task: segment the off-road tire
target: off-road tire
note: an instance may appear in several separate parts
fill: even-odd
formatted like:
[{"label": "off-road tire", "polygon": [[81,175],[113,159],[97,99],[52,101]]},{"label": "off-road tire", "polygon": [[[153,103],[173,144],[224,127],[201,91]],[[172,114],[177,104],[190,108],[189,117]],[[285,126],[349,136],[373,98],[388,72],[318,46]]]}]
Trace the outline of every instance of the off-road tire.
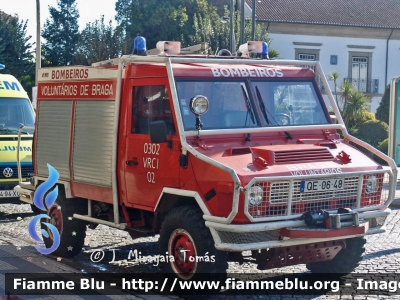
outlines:
[{"label": "off-road tire", "polygon": [[[213,239],[209,230],[205,225],[201,210],[196,207],[190,206],[182,206],[174,209],[167,214],[163,222],[160,230],[159,247],[160,255],[164,256],[167,254],[175,257],[175,262],[170,262],[160,263],[163,272],[167,274],[173,274],[177,277],[184,280],[193,279],[199,279],[199,274],[214,274],[221,278],[225,276],[228,265],[227,263],[228,257],[227,252],[220,251],[215,248]],[[175,254],[174,255],[173,250],[178,248],[181,249],[193,249],[197,257],[208,255],[213,261],[201,261],[191,265],[185,262]],[[184,259],[188,260],[188,256]]]},{"label": "off-road tire", "polygon": [[[52,219],[42,219],[41,222],[47,222],[54,225],[58,229],[60,236],[60,246],[53,252],[50,254],[62,257],[73,257],[80,253],[86,236],[86,222],[72,218],[74,213],[86,215],[87,213],[87,202],[82,199],[74,198],[66,198],[63,187],[59,186],[59,191],[58,196],[54,204],[48,209],[47,213]],[[53,238],[50,232],[46,226],[42,224],[42,229],[45,229],[49,233],[49,237],[47,238],[43,235],[43,240],[47,248],[50,248],[53,244]]]},{"label": "off-road tire", "polygon": [[357,237],[355,238],[348,239],[344,242],[346,243],[346,247],[339,252],[332,260],[310,263],[306,264],[307,269],[314,273],[339,273],[346,274],[350,273],[358,266],[362,259],[363,254],[365,250],[364,246],[367,240],[363,237]]},{"label": "off-road tire", "polygon": [[30,204],[31,208],[31,210],[32,210],[34,214],[40,214],[44,212],[38,208],[33,204]]}]

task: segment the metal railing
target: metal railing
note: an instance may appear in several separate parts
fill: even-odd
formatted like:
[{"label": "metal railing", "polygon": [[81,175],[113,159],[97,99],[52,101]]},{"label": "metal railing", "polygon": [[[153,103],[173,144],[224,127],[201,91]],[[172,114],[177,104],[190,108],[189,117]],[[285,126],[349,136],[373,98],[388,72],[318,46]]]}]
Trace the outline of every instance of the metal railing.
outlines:
[{"label": "metal railing", "polygon": [[377,94],[379,91],[379,79],[366,79],[350,78],[346,78],[343,80],[351,82],[353,86],[353,88],[360,92],[371,94]]}]

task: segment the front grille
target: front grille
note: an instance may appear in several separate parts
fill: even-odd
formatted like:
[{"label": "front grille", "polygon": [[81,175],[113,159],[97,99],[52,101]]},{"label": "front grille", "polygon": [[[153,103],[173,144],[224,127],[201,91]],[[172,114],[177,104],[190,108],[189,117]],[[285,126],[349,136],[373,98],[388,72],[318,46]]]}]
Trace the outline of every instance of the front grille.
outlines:
[{"label": "front grille", "polygon": [[[324,199],[333,199],[353,197],[357,196],[358,184],[358,177],[345,177],[344,190],[329,191],[325,191],[305,193],[300,193],[300,187],[301,181],[295,181],[293,186],[292,195],[292,203],[303,201],[316,201]],[[274,204],[287,203],[289,195],[289,182],[284,182],[272,183],[269,192],[269,200],[270,204]]]},{"label": "front grille", "polygon": [[[281,219],[287,216],[303,214],[308,211],[325,210],[336,210],[341,207],[352,208],[352,209],[379,205],[388,200],[389,194],[389,173],[382,174],[376,174],[379,187],[378,191],[368,194],[366,191],[366,175],[355,175],[351,174],[346,177],[337,175],[330,177],[308,177],[282,180],[278,181],[269,180],[266,178],[260,178],[253,181],[252,186],[257,185],[263,189],[263,201],[258,206],[250,206],[247,200],[247,211],[251,219],[272,218]],[[302,180],[310,181],[311,180],[327,180],[330,179],[343,179],[343,189],[323,191],[301,192],[301,184]]]},{"label": "front grille", "polygon": [[[0,179],[18,179],[18,169],[16,165],[4,165],[0,166]],[[21,166],[22,179],[23,178],[32,177],[33,175],[33,166],[31,165],[23,165],[25,166]],[[7,168],[11,168],[12,170],[12,176],[10,177],[6,177],[4,173],[6,173],[3,171]]]}]

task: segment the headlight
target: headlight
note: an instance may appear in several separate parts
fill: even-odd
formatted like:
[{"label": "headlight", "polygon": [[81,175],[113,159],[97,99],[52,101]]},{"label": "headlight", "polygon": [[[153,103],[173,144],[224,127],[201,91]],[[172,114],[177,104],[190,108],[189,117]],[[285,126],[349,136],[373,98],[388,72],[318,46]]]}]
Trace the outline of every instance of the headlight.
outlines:
[{"label": "headlight", "polygon": [[256,206],[260,205],[263,199],[263,190],[260,186],[256,185],[251,187],[250,187],[247,192],[249,203],[250,206]]},{"label": "headlight", "polygon": [[194,113],[196,115],[201,115],[207,112],[207,111],[209,107],[209,102],[207,98],[204,96],[198,95],[194,97],[193,97],[190,102],[190,108],[193,114]]},{"label": "headlight", "polygon": [[365,191],[368,193],[372,193],[377,192],[379,185],[379,183],[377,177],[374,175],[368,175],[366,179]]}]

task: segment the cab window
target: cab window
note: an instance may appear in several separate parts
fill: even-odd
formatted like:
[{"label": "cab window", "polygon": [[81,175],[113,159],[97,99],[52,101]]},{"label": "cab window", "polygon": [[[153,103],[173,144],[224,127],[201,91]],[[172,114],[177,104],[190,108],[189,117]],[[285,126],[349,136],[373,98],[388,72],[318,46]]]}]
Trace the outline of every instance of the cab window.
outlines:
[{"label": "cab window", "polygon": [[153,86],[138,86],[133,88],[133,99],[131,132],[138,134],[149,134],[149,130],[151,122],[164,120],[167,130],[167,135],[175,135],[175,127],[173,122],[172,111],[170,106],[167,88],[163,85],[157,85]]}]

